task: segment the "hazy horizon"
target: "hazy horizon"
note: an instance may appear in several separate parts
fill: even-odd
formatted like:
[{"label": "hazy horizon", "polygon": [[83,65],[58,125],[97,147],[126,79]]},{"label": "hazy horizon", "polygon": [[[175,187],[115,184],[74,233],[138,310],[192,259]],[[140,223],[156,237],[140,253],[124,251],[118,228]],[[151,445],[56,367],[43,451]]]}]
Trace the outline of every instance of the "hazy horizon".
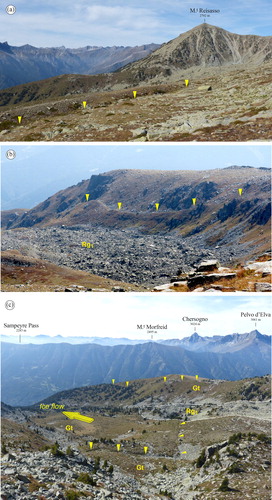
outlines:
[{"label": "hazy horizon", "polygon": [[[91,294],[91,303],[89,294],[47,294],[46,311],[41,301],[38,294],[9,294],[9,299],[13,299],[15,303],[15,308],[5,312],[1,329],[4,335],[10,334],[11,329],[4,329],[4,323],[11,324],[38,324],[39,328],[27,328],[26,336],[41,334],[53,336],[62,335],[69,337],[83,336],[90,337],[101,337],[139,339],[151,338],[146,329],[138,329],[136,325],[167,325],[167,330],[159,330],[153,340],[165,338],[171,339],[188,337],[196,331],[200,336],[226,335],[234,333],[247,333],[256,329],[262,332],[271,332],[271,316],[253,316],[257,313],[269,314],[271,310],[271,297],[266,295],[257,297],[235,294],[222,297],[214,294],[210,297],[205,296],[183,296],[181,301],[179,294],[146,294],[142,296],[131,294],[117,294],[111,293]],[[182,317],[193,318],[208,318],[200,326],[192,324],[188,321],[183,321]],[[4,309],[6,297],[1,297]],[[242,312],[248,316],[241,316]]]}]

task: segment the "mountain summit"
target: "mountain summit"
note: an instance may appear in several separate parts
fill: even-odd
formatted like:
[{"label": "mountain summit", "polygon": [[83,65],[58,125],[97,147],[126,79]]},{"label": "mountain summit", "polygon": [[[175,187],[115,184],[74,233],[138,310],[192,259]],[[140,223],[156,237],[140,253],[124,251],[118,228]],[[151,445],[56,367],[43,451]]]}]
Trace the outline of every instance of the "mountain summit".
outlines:
[{"label": "mountain summit", "polygon": [[135,82],[140,82],[148,80],[156,80],[162,77],[178,77],[179,73],[189,68],[197,68],[227,66],[239,64],[250,64],[257,66],[267,61],[271,60],[272,48],[272,36],[241,35],[230,32],[218,27],[204,23],[180,35],[176,38],[164,44],[146,58],[131,64],[119,70],[119,72],[126,74],[130,71]]}]

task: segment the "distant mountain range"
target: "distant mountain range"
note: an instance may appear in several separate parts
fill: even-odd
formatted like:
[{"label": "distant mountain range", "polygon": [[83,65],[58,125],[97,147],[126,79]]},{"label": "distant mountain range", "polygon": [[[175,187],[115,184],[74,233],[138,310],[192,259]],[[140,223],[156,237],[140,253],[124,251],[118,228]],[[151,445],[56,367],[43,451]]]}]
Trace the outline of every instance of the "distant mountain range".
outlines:
[{"label": "distant mountain range", "polygon": [[11,46],[6,42],[0,44],[0,90],[12,86],[65,74],[76,74],[90,75],[115,71],[125,65],[145,57],[160,46],[157,44],[151,44],[133,47],[101,47],[91,46],[75,49],[71,49],[63,47],[47,48],[38,48],[27,44],[19,47]]},{"label": "distant mountain range", "polygon": [[256,330],[249,333],[210,337],[201,337],[195,334],[185,339],[164,341],[164,343],[150,342],[135,345],[123,344],[113,346],[93,344],[73,345],[66,343],[55,344],[49,343],[43,345],[2,343],[2,399],[6,404],[15,405],[25,405],[32,404],[59,391],[89,385],[108,383],[114,378],[116,382],[134,379],[148,378],[171,374],[197,374],[202,377],[233,380],[270,373],[271,359],[271,337],[261,334]]}]

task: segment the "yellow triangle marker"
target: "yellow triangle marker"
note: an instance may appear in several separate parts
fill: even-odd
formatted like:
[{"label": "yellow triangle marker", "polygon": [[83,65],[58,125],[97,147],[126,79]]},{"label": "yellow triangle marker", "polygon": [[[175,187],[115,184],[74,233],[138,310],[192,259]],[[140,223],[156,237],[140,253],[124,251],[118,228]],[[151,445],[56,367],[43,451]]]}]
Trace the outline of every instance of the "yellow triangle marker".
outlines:
[{"label": "yellow triangle marker", "polygon": [[195,378],[198,379],[198,375],[196,375]]},{"label": "yellow triangle marker", "polygon": [[167,381],[167,377],[165,376],[163,378],[165,383]]},{"label": "yellow triangle marker", "polygon": [[85,194],[86,200],[87,202],[89,198],[89,194]]},{"label": "yellow triangle marker", "polygon": [[116,383],[115,382],[115,379],[112,379],[112,384]]},{"label": "yellow triangle marker", "polygon": [[148,450],[148,448],[146,445],[144,448],[144,453],[146,454]]},{"label": "yellow triangle marker", "polygon": [[117,450],[118,451],[120,451],[121,445],[122,444],[116,444]]},{"label": "yellow triangle marker", "polygon": [[88,102],[84,101],[82,103],[84,110],[86,107],[87,103]]},{"label": "yellow triangle marker", "polygon": [[184,451],[183,450],[182,454],[186,454],[188,452]]},{"label": "yellow triangle marker", "polygon": [[22,118],[22,116],[18,116],[18,123],[21,124]]},{"label": "yellow triangle marker", "polygon": [[185,425],[187,423],[185,422],[181,422],[180,425]]},{"label": "yellow triangle marker", "polygon": [[180,375],[181,380],[185,379],[184,378],[184,375]]},{"label": "yellow triangle marker", "polygon": [[159,207],[159,203],[156,203],[155,206],[155,207],[158,212]]},{"label": "yellow triangle marker", "polygon": [[179,437],[184,437],[184,434],[180,434]]},{"label": "yellow triangle marker", "polygon": [[120,210],[122,206],[122,202],[118,202],[117,206],[118,204],[118,209]]},{"label": "yellow triangle marker", "polygon": [[94,443],[93,442],[89,442],[90,449],[93,449],[93,445]]},{"label": "yellow triangle marker", "polygon": [[129,384],[129,381],[126,381],[126,386],[130,385]]},{"label": "yellow triangle marker", "polygon": [[137,91],[133,91],[133,95],[135,99],[137,95]]},{"label": "yellow triangle marker", "polygon": [[187,87],[189,84],[189,80],[185,79],[187,80],[183,80],[185,81],[185,86]]},{"label": "yellow triangle marker", "polygon": [[239,187],[238,192],[241,197],[243,189],[241,188],[240,189]]},{"label": "yellow triangle marker", "polygon": [[192,198],[192,201],[193,205],[196,205],[196,198]]}]

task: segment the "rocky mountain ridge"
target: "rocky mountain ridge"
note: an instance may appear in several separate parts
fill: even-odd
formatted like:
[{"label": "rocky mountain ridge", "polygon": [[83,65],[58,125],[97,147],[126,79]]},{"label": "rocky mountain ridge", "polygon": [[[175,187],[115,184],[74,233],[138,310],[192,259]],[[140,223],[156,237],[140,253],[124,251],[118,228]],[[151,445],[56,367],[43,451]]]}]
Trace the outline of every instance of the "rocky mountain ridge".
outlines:
[{"label": "rocky mountain ridge", "polygon": [[20,344],[2,343],[2,367],[3,371],[2,386],[2,397],[4,402],[10,404],[29,404],[59,391],[85,385],[91,385],[108,382],[112,380],[121,381],[167,375],[171,373],[182,373],[186,374],[196,371],[201,376],[212,378],[226,378],[230,380],[236,380],[248,376],[269,374],[271,358],[271,351],[270,338],[262,337],[257,341],[253,340],[250,344],[241,345],[241,349],[233,349],[232,345],[221,352],[196,352],[188,350],[179,345],[167,345],[154,342],[149,342],[144,344],[107,346],[95,344],[86,344],[72,345],[67,343],[38,345],[34,344]]},{"label": "rocky mountain ridge", "polygon": [[[187,236],[205,230],[210,223],[219,224],[237,218],[237,222],[248,219],[249,225],[265,225],[270,219],[269,203],[270,189],[270,170],[234,167],[233,169],[222,169],[195,171],[122,170],[115,170],[101,174],[91,176],[90,180],[85,180],[57,193],[35,207],[17,216],[10,211],[10,222],[4,215],[3,220],[6,228],[60,225],[68,225],[90,223],[107,227],[132,227],[140,224],[145,232],[180,229],[191,225],[195,228],[187,232]],[[240,197],[237,189],[243,189]],[[203,218],[205,223],[200,223]]]},{"label": "rocky mountain ridge", "polygon": [[272,36],[263,37],[252,35],[239,35],[225,30],[207,23],[203,23],[163,45],[152,54],[144,59],[119,70],[120,73],[129,77],[136,83],[151,81],[159,83],[166,79],[170,80],[177,79],[180,75],[185,75],[184,70],[198,68],[228,66],[242,64],[246,64],[258,66],[271,60],[272,54]]},{"label": "rocky mountain ridge", "polygon": [[[191,336],[180,339],[171,338],[169,339],[156,339],[155,342],[159,344],[172,345],[180,345],[189,350],[212,351],[217,350],[217,347],[221,345],[224,350],[228,351],[232,350],[233,346],[237,349],[245,347],[245,344],[249,345],[260,341],[271,345],[271,337],[260,333],[259,331],[255,329],[247,333],[236,333],[222,336],[218,335],[208,336],[202,336],[195,332]],[[66,337],[62,335],[51,336],[47,335],[41,335],[29,336],[24,333],[23,344],[37,344],[58,343],[81,344],[116,345],[131,345],[149,343],[150,339],[138,339],[107,337],[94,337],[78,336]],[[2,333],[1,342],[18,343],[18,336],[13,336]],[[267,317],[270,314],[266,313]],[[155,324],[153,330],[155,330]]]},{"label": "rocky mountain ridge", "polygon": [[150,44],[133,47],[125,47],[121,46],[105,47],[88,46],[76,49],[71,49],[63,47],[47,48],[39,48],[28,45],[24,45],[19,47],[11,46],[6,42],[0,44],[0,90],[17,85],[53,77],[64,74],[77,74],[88,75],[112,72],[129,63],[142,58],[149,54],[160,46],[157,44]]}]

